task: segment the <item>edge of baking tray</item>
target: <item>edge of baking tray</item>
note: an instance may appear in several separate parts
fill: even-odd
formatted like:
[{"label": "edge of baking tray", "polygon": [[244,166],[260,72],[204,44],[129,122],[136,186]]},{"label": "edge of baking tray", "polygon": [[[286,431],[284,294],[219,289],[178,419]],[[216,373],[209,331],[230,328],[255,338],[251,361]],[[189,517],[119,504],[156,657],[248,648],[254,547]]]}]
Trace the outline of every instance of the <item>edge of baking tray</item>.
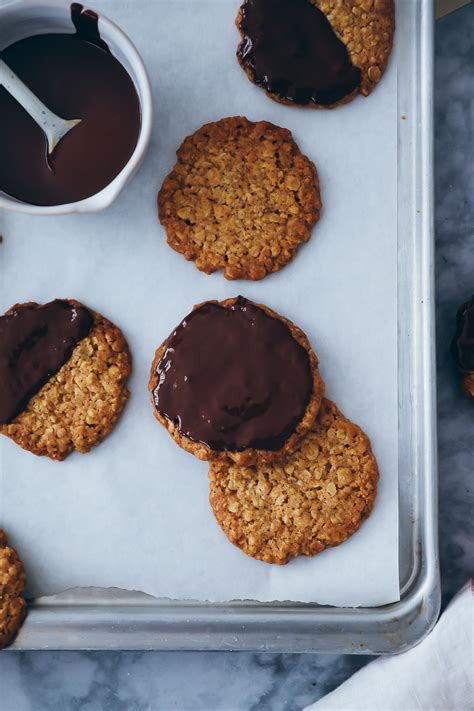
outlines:
[{"label": "edge of baking tray", "polygon": [[399,45],[398,89],[399,103],[399,148],[398,211],[399,275],[399,412],[400,540],[401,599],[396,603],[376,608],[337,608],[312,604],[237,602],[217,604],[160,600],[138,593],[120,591],[80,590],[30,602],[28,618],[10,649],[230,650],[376,654],[403,652],[416,644],[431,630],[439,614],[440,592],[437,539],[437,460],[435,389],[434,287],[434,248],[432,214],[432,135],[433,37],[434,21],[431,0],[403,4],[397,15],[397,41]]}]

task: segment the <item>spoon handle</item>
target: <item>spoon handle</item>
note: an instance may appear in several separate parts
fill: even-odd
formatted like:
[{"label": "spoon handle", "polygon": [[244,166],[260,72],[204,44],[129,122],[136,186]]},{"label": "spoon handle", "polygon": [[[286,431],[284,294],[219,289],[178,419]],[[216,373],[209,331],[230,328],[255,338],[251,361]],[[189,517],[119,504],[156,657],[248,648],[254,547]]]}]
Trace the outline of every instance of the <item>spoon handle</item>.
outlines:
[{"label": "spoon handle", "polygon": [[63,135],[75,125],[81,121],[77,120],[64,120],[52,112],[47,107],[24,83],[2,59],[0,59],[0,83],[18,102],[27,112],[41,128],[45,134],[48,142],[48,152],[50,155]]}]

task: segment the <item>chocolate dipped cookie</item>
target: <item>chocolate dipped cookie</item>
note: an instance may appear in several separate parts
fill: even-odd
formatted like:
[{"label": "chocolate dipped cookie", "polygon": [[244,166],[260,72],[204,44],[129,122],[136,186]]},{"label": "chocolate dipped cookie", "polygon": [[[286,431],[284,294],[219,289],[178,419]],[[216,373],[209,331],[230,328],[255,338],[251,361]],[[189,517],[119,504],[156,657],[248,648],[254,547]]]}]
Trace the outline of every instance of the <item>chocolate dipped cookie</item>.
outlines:
[{"label": "chocolate dipped cookie", "polygon": [[99,444],[113,428],[127,400],[129,393],[126,384],[131,368],[131,357],[128,345],[120,329],[105,318],[76,301],[57,299],[43,306],[33,302],[15,305],[0,318],[0,382],[2,393],[0,404],[0,432],[13,440],[23,448],[37,455],[45,455],[56,460],[62,460],[72,451],[87,452],[95,445]]},{"label": "chocolate dipped cookie", "polygon": [[460,306],[457,313],[456,324],[456,334],[452,346],[453,354],[457,364],[458,369],[462,376],[462,387],[463,391],[467,397],[474,399],[474,294],[471,298]]},{"label": "chocolate dipped cookie", "polygon": [[312,427],[324,393],[324,385],[318,370],[318,360],[303,332],[292,323],[263,305],[255,304],[241,296],[220,302],[209,301],[199,305],[184,319],[157,350],[152,365],[149,385],[155,416],[168,431],[178,445],[200,459],[224,462],[230,460],[240,464],[269,462],[292,451],[305,433]]},{"label": "chocolate dipped cookie", "polygon": [[333,108],[350,101],[359,93],[367,97],[380,80],[386,68],[393,41],[394,27],[394,0],[244,0],[235,21],[242,38],[237,53],[238,61],[251,81],[264,89],[269,97],[281,103],[303,107],[320,108]]}]

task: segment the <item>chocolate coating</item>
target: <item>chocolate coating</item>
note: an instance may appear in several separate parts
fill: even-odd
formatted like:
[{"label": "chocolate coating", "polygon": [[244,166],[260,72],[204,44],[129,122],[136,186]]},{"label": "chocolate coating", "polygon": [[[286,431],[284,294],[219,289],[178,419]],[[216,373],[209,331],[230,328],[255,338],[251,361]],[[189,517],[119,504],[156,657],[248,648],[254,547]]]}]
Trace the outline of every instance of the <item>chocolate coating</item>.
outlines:
[{"label": "chocolate coating", "polygon": [[281,449],[303,417],[312,393],[313,381],[308,353],[294,338],[288,326],[282,321],[269,315],[261,308],[240,296],[234,306],[227,308],[213,302],[207,302],[189,314],[169,337],[165,351],[157,366],[158,384],[153,391],[154,402],[158,411],[177,425],[181,433],[195,441],[204,443],[214,450],[241,451],[248,448],[276,451]]},{"label": "chocolate coating", "polygon": [[55,300],[43,306],[36,304],[21,305],[0,317],[0,423],[4,424],[9,422],[25,409],[29,401],[69,358],[76,344],[88,335],[94,321],[92,314],[84,307],[75,306],[64,300]]},{"label": "chocolate coating", "polygon": [[37,35],[20,40],[0,52],[0,56],[25,83],[53,112],[66,119],[82,119],[81,123],[63,137],[51,155],[47,156],[47,141],[42,130],[29,115],[4,88],[0,86],[0,190],[17,199],[36,205],[59,205],[84,199],[102,190],[119,174],[130,158],[137,144],[141,122],[139,99],[131,78],[120,62],[112,55],[99,35],[96,15],[90,11],[81,12],[83,7],[75,3],[70,11],[77,30],[77,34],[49,34]]},{"label": "chocolate coating", "polygon": [[457,313],[457,326],[455,339],[453,345],[453,349],[457,362],[459,368],[466,373],[474,372],[474,294],[470,300],[461,305]]},{"label": "chocolate coating", "polygon": [[238,50],[239,61],[251,71],[254,81],[282,99],[301,105],[316,104],[328,106],[336,103],[359,87],[361,80],[361,71],[352,65],[345,45],[335,34],[326,16],[308,0],[246,0],[241,9],[240,29],[244,36]]}]

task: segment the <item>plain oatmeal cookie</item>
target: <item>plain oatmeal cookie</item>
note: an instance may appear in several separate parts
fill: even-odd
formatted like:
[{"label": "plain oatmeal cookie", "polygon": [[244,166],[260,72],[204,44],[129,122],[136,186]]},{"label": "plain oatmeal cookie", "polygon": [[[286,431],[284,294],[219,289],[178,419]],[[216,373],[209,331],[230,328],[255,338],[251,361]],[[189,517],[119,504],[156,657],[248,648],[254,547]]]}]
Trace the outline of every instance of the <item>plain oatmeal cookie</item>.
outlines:
[{"label": "plain oatmeal cookie", "polygon": [[264,121],[254,123],[243,117],[232,117],[204,125],[192,135],[186,138],[177,152],[178,160],[173,170],[165,179],[158,196],[159,218],[166,231],[168,244],[188,260],[193,260],[199,269],[209,274],[222,268],[227,279],[261,279],[270,273],[278,271],[294,258],[298,246],[309,239],[312,227],[319,220],[321,205],[318,177],[314,164],[301,153],[288,130]]},{"label": "plain oatmeal cookie", "polygon": [[0,528],[0,650],[10,644],[19,629],[26,614],[26,603],[23,597],[26,579],[23,565],[15,549],[9,546],[5,532]]},{"label": "plain oatmeal cookie", "polygon": [[[236,24],[241,36],[241,41],[237,53],[238,61],[250,80],[263,86],[268,96],[279,103],[321,109],[331,109],[351,101],[359,93],[367,97],[379,82],[386,69],[393,42],[395,27],[395,0],[306,0],[323,13],[337,39],[341,41],[347,50],[348,60],[359,73],[361,79],[354,85],[347,87],[348,93],[337,96],[336,100],[319,103],[314,100],[299,102],[297,97],[290,98],[268,86],[268,80],[264,71],[261,77],[256,76],[255,59],[251,55],[254,50],[252,46],[252,38],[247,35],[246,27],[247,21],[246,16],[249,12],[255,12],[255,7],[266,2],[270,4],[270,0],[245,0],[238,12]],[[301,82],[301,52],[309,59],[312,55],[305,48],[311,44],[306,36],[297,52],[298,38],[294,38],[294,42],[288,42],[288,30],[284,25],[281,38],[288,43],[289,58],[296,57],[295,86],[299,77]],[[272,20],[272,14],[263,25],[263,36],[256,41],[257,51],[261,51],[262,41]],[[282,52],[282,43],[270,42],[270,37],[266,36],[267,44],[279,47],[275,52],[278,62],[277,66],[281,66],[278,52]],[[287,13],[297,8],[291,7],[291,0],[287,0]],[[288,72],[288,60],[282,73]],[[327,59],[327,64],[331,66],[331,59]],[[319,39],[314,36],[314,43]]]},{"label": "plain oatmeal cookie", "polygon": [[[74,450],[85,453],[98,444],[111,432],[121,413],[129,395],[126,383],[131,371],[131,356],[128,345],[120,329],[100,314],[88,309],[93,317],[93,325],[87,336],[78,342],[67,361],[29,401],[25,409],[10,422],[0,425],[0,433],[10,438],[23,448],[37,455],[45,455],[55,460],[62,460]],[[83,306],[79,302],[67,299],[68,304],[78,307]],[[10,312],[23,306],[15,305]]]},{"label": "plain oatmeal cookie", "polygon": [[312,556],[329,547],[340,544],[357,531],[372,510],[377,491],[378,467],[368,438],[359,427],[344,417],[333,402],[324,400],[313,428],[302,440],[291,455],[274,463],[258,467],[240,467],[233,464],[212,463],[209,470],[210,484],[210,502],[218,523],[231,542],[250,556],[268,563],[286,564],[292,557],[301,555]]}]

